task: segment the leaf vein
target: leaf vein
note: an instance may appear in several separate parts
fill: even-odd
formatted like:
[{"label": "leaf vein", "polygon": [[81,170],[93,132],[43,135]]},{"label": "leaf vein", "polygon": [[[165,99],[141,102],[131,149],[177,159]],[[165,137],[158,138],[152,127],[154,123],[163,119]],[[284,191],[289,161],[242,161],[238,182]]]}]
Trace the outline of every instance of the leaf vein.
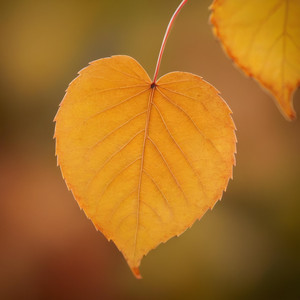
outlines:
[{"label": "leaf vein", "polygon": [[144,166],[144,158],[146,143],[148,135],[149,125],[151,112],[152,106],[152,102],[154,94],[154,89],[151,89],[149,96],[147,110],[147,114],[144,131],[144,139],[142,149],[141,158],[140,171],[138,185],[138,196],[137,203],[136,224],[136,228],[134,240],[134,245],[133,256],[135,256],[136,251],[137,239],[138,231],[139,227],[140,213],[141,189],[142,181],[142,173]]},{"label": "leaf vein", "polygon": [[170,103],[187,116],[190,121],[194,126],[200,135],[211,144],[211,145],[219,155],[221,157],[222,161],[225,161],[221,153],[216,147],[216,145],[211,141],[212,140],[206,137],[206,136],[200,129],[190,115],[180,106],[171,100],[171,99],[158,89],[158,90],[163,97],[164,98]]},{"label": "leaf vein", "polygon": [[300,47],[298,43],[297,45],[297,43],[293,36],[288,33],[286,33],[286,35],[294,45],[297,49],[298,50],[300,51]]},{"label": "leaf vein", "polygon": [[166,87],[161,87],[161,89],[164,89],[174,94],[176,94],[183,97],[196,101],[196,102],[201,104],[202,108],[203,107],[209,114],[210,112],[206,106],[198,99],[182,93],[180,93],[171,89],[165,88]]},{"label": "leaf vein", "polygon": [[171,169],[164,156],[159,149],[153,140],[148,135],[148,140],[150,140],[150,141],[163,160],[171,175],[173,179],[183,195],[188,205],[189,201],[186,195],[178,181],[176,177]]},{"label": "leaf vein", "polygon": [[123,145],[108,158],[101,166],[97,171],[93,178],[92,179],[88,184],[87,187],[89,186],[98,175],[102,169],[106,166],[109,161],[129,145],[134,139],[136,137],[145,130],[141,130],[138,132],[132,137]]},{"label": "leaf vein", "polygon": [[164,194],[161,189],[151,175],[144,169],[143,172],[145,173],[155,186],[157,190],[158,190],[162,197],[163,197],[164,201],[171,212],[173,215],[173,212],[170,206],[169,202]]},{"label": "leaf vein", "polygon": [[96,205],[96,208],[94,216],[97,215],[98,210],[101,198],[102,198],[105,193],[111,185],[118,177],[119,176],[131,166],[136,162],[142,158],[140,156],[133,161],[124,167],[123,169],[113,176],[113,178],[107,183],[105,187],[100,194],[99,199]]},{"label": "leaf vein", "polygon": [[173,142],[179,150],[182,155],[195,175],[202,188],[203,192],[207,198],[207,196],[205,192],[204,186],[200,177],[200,175],[197,170],[196,171],[192,164],[188,158],[186,154],[179,145],[173,136],[168,127],[165,120],[156,104],[154,102],[153,104],[157,111],[162,121],[162,122],[170,137]]},{"label": "leaf vein", "polygon": [[95,114],[84,120],[83,123],[85,123],[91,119],[96,117],[105,112],[119,106],[120,105],[140,95],[149,90],[149,89],[150,88],[146,89],[137,93],[138,94],[135,94],[123,100],[120,101],[122,102],[119,102],[111,106],[106,108],[99,112],[98,112]]},{"label": "leaf vein", "polygon": [[162,218],[154,208],[144,201],[141,201],[142,205],[143,204],[153,211],[153,213],[157,216],[161,223],[163,223],[163,222]]},{"label": "leaf vein", "polygon": [[253,33],[249,43],[248,49],[245,55],[248,58],[252,50],[254,43],[254,42],[257,38],[258,34],[266,23],[277,11],[280,8],[284,1],[280,0],[281,1],[277,2],[266,17],[260,21],[257,27]]},{"label": "leaf vein", "polygon": [[113,130],[111,131],[107,134],[100,140],[98,142],[88,149],[87,153],[89,152],[103,142],[103,141],[114,133],[116,132],[135,119],[139,116],[147,112],[148,111],[144,111],[142,112],[137,114],[128,120],[124,123],[117,127]]},{"label": "leaf vein", "polygon": [[[157,87],[160,87],[161,85],[165,85],[177,83],[187,82],[191,82],[191,79],[186,79],[188,80],[177,80],[168,82],[158,83]],[[193,81],[197,81],[196,79]]]},{"label": "leaf vein", "polygon": [[[148,82],[137,74],[138,73],[134,73],[139,77],[136,77],[132,75],[127,73],[115,68],[108,64],[105,64],[105,66],[115,71],[128,77],[133,78],[139,81],[143,81],[147,83],[148,85]],[[119,63],[120,65],[120,62]]]},{"label": "leaf vein", "polygon": [[131,195],[137,191],[137,188],[135,188],[135,189],[130,192],[130,193],[125,196],[126,197],[121,198],[121,201],[118,202],[117,205],[114,206],[113,210],[110,215],[109,218],[111,222],[114,215],[115,215],[117,211],[120,207],[122,203],[128,199]]}]

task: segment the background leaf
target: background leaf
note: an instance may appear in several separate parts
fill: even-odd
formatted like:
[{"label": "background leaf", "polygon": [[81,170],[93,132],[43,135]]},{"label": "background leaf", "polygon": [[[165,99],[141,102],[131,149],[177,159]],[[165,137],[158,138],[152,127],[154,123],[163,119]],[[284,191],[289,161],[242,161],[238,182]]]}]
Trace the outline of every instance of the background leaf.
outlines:
[{"label": "background leaf", "polygon": [[292,98],[293,93],[300,83],[300,1],[296,0],[271,0],[265,1],[249,0],[245,1],[233,0],[215,0],[211,7],[212,12],[211,17],[211,21],[214,27],[214,32],[220,40],[226,52],[238,66],[242,68],[247,75],[252,76],[270,92],[271,92],[276,99],[279,107],[287,119],[291,120],[295,118],[296,114],[293,107]]}]

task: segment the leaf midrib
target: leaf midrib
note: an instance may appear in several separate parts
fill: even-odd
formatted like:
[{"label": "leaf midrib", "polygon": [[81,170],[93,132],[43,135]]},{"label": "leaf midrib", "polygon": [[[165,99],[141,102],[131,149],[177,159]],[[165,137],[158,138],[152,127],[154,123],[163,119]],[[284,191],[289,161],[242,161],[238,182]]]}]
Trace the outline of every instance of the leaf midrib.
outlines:
[{"label": "leaf midrib", "polygon": [[141,161],[139,177],[138,188],[137,204],[136,223],[136,229],[134,239],[134,246],[133,257],[135,257],[136,253],[137,238],[139,226],[140,211],[141,193],[141,189],[143,173],[144,166],[145,150],[147,139],[148,139],[149,127],[151,113],[153,102],[154,95],[156,87],[153,88],[151,88],[147,107],[147,113],[144,132],[144,137],[142,150],[141,157]]}]

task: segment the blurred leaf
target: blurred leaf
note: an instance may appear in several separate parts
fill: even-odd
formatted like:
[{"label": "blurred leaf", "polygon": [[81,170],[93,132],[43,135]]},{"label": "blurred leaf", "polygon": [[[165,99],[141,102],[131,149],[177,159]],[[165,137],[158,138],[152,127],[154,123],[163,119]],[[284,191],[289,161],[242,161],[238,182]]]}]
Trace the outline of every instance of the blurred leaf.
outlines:
[{"label": "blurred leaf", "polygon": [[226,52],[240,68],[242,68],[247,75],[252,76],[264,87],[272,93],[277,100],[279,107],[286,118],[291,120],[297,117],[293,107],[292,96],[300,81],[300,1],[296,0],[270,0],[266,1],[250,0],[245,1],[235,0],[215,0],[212,5],[211,21],[214,27],[214,31],[216,35],[220,40]]}]

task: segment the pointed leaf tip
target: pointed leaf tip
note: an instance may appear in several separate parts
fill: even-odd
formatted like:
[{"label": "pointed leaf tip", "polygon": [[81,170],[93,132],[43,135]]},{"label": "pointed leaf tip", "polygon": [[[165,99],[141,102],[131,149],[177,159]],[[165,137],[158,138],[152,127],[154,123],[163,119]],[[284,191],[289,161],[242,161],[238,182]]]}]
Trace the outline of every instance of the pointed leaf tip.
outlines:
[{"label": "pointed leaf tip", "polygon": [[142,276],[141,275],[138,267],[133,267],[135,268],[131,268],[131,269],[133,273],[137,280],[138,279],[142,279]]}]

